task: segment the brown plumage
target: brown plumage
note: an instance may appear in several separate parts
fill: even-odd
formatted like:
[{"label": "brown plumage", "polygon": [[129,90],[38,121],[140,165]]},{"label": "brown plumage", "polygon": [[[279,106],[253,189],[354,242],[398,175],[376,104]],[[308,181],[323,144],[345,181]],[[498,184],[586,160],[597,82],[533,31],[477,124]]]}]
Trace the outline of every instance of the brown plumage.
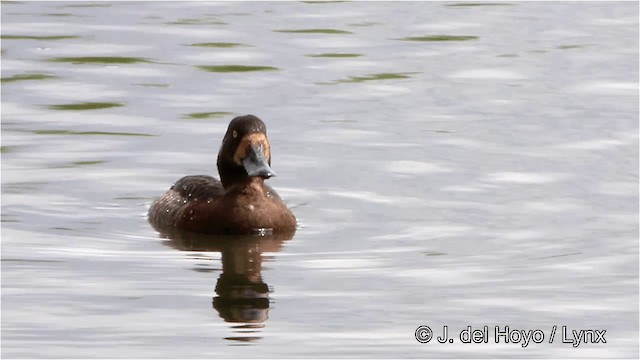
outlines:
[{"label": "brown plumage", "polygon": [[271,168],[271,153],[264,123],[252,114],[234,118],[230,123],[219,151],[217,165],[221,180],[205,175],[186,176],[180,179],[159,199],[152,204],[148,213],[150,224],[159,229],[173,228],[192,232],[210,234],[240,234],[293,232],[296,227],[296,219],[286,205],[272,188],[264,184],[264,180],[276,174]]}]

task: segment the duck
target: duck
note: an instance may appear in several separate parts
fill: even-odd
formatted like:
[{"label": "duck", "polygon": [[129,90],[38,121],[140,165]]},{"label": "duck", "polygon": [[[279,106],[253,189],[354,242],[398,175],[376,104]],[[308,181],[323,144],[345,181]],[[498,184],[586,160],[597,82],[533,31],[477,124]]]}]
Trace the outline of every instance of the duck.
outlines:
[{"label": "duck", "polygon": [[274,234],[295,232],[297,221],[294,215],[274,189],[265,184],[265,180],[277,175],[271,167],[271,149],[267,134],[265,123],[255,115],[245,115],[233,118],[229,124],[217,156],[217,167],[220,179],[207,175],[190,175],[180,178],[159,198],[154,201],[148,211],[148,220],[157,229],[173,229],[191,233],[225,235]]}]

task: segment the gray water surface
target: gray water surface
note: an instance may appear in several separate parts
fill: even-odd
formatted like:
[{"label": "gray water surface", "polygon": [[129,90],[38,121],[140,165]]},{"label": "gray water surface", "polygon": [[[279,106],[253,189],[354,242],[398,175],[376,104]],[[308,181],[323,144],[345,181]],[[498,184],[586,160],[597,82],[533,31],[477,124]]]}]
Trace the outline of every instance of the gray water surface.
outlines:
[{"label": "gray water surface", "polygon": [[[427,357],[601,358],[638,357],[638,2],[535,3],[363,2],[2,2],[2,41],[2,358],[66,358]],[[242,239],[231,244],[158,233],[145,220],[149,204],[184,174],[216,174],[215,159],[226,125],[235,116],[250,113],[261,117],[267,125],[277,177],[268,180],[294,211],[301,225],[292,239]],[[494,342],[494,327],[543,332],[544,342],[530,344]],[[563,344],[561,327],[569,330],[605,330],[606,343]],[[429,325],[438,337],[447,325],[454,343],[418,343],[414,333],[419,325]],[[468,327],[489,329],[488,343],[466,344],[457,336]],[[548,343],[554,325],[559,333]]]}]

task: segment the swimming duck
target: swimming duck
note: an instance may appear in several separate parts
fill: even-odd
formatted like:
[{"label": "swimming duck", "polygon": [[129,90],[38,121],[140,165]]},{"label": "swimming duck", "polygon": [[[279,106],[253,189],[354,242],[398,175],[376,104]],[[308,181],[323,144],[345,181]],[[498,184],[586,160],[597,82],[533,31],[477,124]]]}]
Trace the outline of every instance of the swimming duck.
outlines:
[{"label": "swimming duck", "polygon": [[276,192],[263,181],[277,174],[271,168],[271,152],[264,122],[254,115],[238,116],[230,122],[218,154],[217,163],[220,180],[206,175],[186,176],[180,179],[160,198],[153,202],[148,212],[149,222],[157,228],[172,228],[197,233],[231,235],[293,232],[296,227],[296,218]]}]

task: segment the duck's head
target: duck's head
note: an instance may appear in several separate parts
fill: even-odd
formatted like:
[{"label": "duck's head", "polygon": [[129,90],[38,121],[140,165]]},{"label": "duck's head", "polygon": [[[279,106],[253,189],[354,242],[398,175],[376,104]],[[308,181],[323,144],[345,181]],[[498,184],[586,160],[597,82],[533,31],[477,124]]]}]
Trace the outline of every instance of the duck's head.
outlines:
[{"label": "duck's head", "polygon": [[252,177],[267,179],[277,174],[270,168],[271,158],[270,145],[267,136],[265,123],[257,117],[252,115],[245,115],[233,119],[229,125],[218,154],[217,164],[222,184],[225,188],[231,185],[245,180]]}]

